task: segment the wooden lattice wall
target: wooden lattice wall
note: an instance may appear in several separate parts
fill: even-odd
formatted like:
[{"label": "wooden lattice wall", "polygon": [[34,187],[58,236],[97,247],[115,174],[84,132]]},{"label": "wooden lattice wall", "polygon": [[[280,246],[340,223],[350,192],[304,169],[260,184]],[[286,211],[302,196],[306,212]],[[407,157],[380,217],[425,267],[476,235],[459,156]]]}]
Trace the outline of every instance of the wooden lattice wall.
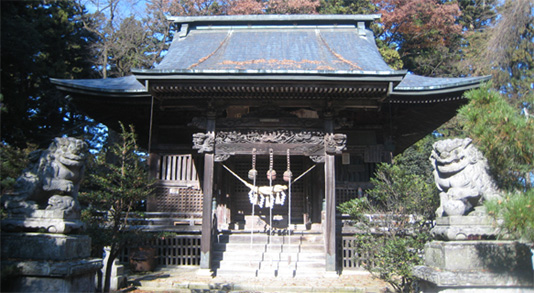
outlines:
[{"label": "wooden lattice wall", "polygon": [[157,249],[158,265],[170,266],[187,265],[197,266],[200,265],[200,253],[201,235],[177,235],[170,237],[166,237],[162,239],[158,239],[154,242]]},{"label": "wooden lattice wall", "polygon": [[184,155],[164,155],[159,158],[156,177],[158,181],[157,195],[152,199],[151,211],[164,212],[173,212],[177,213],[190,214],[195,217],[202,212],[202,205],[203,193],[200,187],[199,177],[191,153]]},{"label": "wooden lattice wall", "polygon": [[177,212],[185,214],[197,214],[202,212],[202,204],[203,194],[201,190],[184,187],[180,187],[160,186],[157,190],[156,202],[157,204],[157,210],[161,212]]},{"label": "wooden lattice wall", "polygon": [[[370,249],[358,252],[359,250],[357,246],[363,244],[353,235],[342,235],[342,252],[341,256],[342,266],[345,269],[364,269],[365,265],[368,264],[374,268],[375,264],[374,256],[376,251]],[[370,248],[374,245],[366,245]]]},{"label": "wooden lattice wall", "polygon": [[[200,253],[201,235],[172,235],[161,238],[156,238],[150,241],[146,246],[154,248],[156,253],[157,266],[196,266],[200,265]],[[126,248],[121,251],[119,258],[119,261],[123,263],[128,263],[129,259],[130,249]]]}]

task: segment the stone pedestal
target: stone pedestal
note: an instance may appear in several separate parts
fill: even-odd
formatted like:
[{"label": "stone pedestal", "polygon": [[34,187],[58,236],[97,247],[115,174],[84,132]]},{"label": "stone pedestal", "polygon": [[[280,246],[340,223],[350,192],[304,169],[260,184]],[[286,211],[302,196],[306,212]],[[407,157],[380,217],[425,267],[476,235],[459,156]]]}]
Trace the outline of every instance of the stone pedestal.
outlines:
[{"label": "stone pedestal", "polygon": [[25,231],[36,232],[41,231],[51,233],[69,234],[70,233],[83,231],[85,225],[80,219],[79,213],[68,212],[64,210],[44,209],[31,210],[26,214],[10,214],[10,216],[2,221],[2,230],[10,232],[20,232]]},{"label": "stone pedestal", "polygon": [[438,217],[436,220],[436,225],[432,230],[433,237],[438,240],[486,240],[495,239],[499,232],[497,228],[497,224],[494,219],[486,214],[484,207],[480,206],[475,208],[475,211],[465,216],[450,216]]},{"label": "stone pedestal", "polygon": [[14,272],[9,278],[9,284],[2,284],[4,290],[12,292],[95,292],[95,274],[102,266],[101,259],[90,259],[91,238],[84,235],[71,235],[36,233],[2,233],[1,253],[3,269],[9,267],[14,268]]},{"label": "stone pedestal", "polygon": [[419,278],[422,291],[426,292],[480,290],[519,291],[523,289],[530,289],[534,287],[531,251],[526,245],[511,241],[480,240],[478,241],[432,241],[425,246],[425,265],[414,267],[414,275]]}]

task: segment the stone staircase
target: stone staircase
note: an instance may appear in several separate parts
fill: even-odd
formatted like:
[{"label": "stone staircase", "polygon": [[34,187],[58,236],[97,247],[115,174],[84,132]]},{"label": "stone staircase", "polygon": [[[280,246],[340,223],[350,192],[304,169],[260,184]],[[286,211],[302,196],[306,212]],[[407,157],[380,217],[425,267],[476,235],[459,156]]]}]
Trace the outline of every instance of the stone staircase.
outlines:
[{"label": "stone staircase", "polygon": [[217,276],[269,277],[299,277],[304,276],[309,277],[325,275],[325,257],[323,236],[320,232],[296,231],[291,236],[285,235],[272,235],[256,233],[252,236],[249,232],[236,233],[232,232],[223,233],[218,236],[218,242],[214,244],[213,264]]}]

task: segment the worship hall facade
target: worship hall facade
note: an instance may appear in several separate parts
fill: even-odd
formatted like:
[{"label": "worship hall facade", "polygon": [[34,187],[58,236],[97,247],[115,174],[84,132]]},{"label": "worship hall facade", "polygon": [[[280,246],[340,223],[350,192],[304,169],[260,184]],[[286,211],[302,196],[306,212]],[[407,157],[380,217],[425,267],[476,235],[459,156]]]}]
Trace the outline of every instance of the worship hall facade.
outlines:
[{"label": "worship hall facade", "polygon": [[339,229],[335,208],[339,203],[364,194],[378,162],[386,162],[454,116],[458,107],[466,103],[463,92],[478,87],[490,77],[434,78],[413,75],[404,70],[392,70],[382,59],[369,26],[380,15],[252,15],[236,16],[170,17],[178,29],[168,51],[161,62],[152,69],[135,69],[129,77],[83,80],[51,79],[57,88],[72,97],[75,104],[87,115],[111,128],[117,128],[118,122],[134,125],[141,142],[148,150],[151,176],[158,179],[158,194],[146,200],[148,212],[169,212],[201,223],[200,267],[213,270],[214,247],[220,233],[268,233],[270,237],[315,231],[323,239],[324,271],[338,271],[341,266],[339,252]]}]

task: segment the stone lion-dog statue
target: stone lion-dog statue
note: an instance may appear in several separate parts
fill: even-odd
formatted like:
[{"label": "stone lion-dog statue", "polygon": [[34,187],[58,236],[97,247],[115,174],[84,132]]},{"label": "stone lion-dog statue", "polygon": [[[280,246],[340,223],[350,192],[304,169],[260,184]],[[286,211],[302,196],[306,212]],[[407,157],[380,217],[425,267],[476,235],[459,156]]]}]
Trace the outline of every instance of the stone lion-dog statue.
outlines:
[{"label": "stone lion-dog statue", "polygon": [[497,188],[489,173],[489,169],[487,161],[481,152],[475,147],[470,138],[461,139],[457,138],[455,139],[442,140],[434,143],[430,159],[433,169],[433,173],[436,185],[440,192],[440,207],[436,210],[437,217],[446,216],[460,216],[469,214],[476,207],[481,205],[483,201],[501,197]]},{"label": "stone lion-dog statue", "polygon": [[58,137],[53,140],[48,149],[34,151],[29,155],[30,163],[28,167],[17,180],[13,192],[8,194],[3,198],[4,206],[9,214],[22,214],[31,215],[34,211],[39,209],[64,211],[66,214],[79,212],[79,205],[77,200],[79,185],[84,173],[85,165],[87,154],[87,144],[83,141],[75,138],[63,137]]}]

